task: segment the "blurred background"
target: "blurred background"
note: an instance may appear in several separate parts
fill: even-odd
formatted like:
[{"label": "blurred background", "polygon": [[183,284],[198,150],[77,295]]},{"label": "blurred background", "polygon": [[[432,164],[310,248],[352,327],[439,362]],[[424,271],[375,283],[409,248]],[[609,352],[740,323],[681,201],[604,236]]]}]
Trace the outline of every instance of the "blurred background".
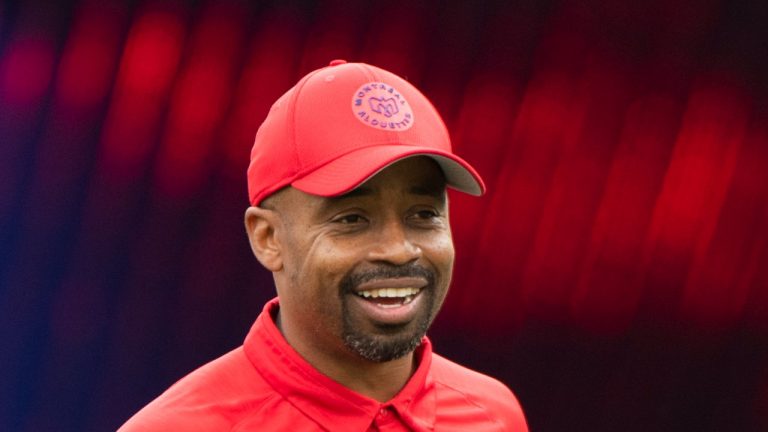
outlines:
[{"label": "blurred background", "polygon": [[458,152],[481,171],[491,192],[479,199],[452,194],[452,215],[458,255],[452,291],[430,334],[438,352],[502,380],[517,393],[533,431],[713,431],[768,430],[768,5],[762,1],[691,0],[603,1],[233,1],[0,1],[0,431],[111,431],[185,373],[239,345],[265,301],[274,295],[271,276],[252,258],[242,224],[247,198],[245,175],[252,138],[272,102],[302,76],[336,58],[373,63],[402,75],[422,89],[445,117]]}]

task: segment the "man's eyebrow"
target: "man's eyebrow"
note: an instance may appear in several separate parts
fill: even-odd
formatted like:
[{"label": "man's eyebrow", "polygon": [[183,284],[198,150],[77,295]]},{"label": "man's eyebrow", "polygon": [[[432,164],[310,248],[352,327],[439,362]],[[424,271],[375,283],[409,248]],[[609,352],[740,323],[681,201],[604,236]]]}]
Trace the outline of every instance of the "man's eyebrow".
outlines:
[{"label": "man's eyebrow", "polygon": [[338,202],[347,199],[358,197],[369,196],[374,193],[373,189],[366,187],[358,187],[348,192],[338,196],[329,197],[330,202]]},{"label": "man's eyebrow", "polygon": [[417,195],[428,196],[438,199],[444,199],[445,189],[446,189],[444,184],[431,184],[427,185],[419,185],[413,186],[409,189],[409,193]]},{"label": "man's eyebrow", "polygon": [[[416,185],[412,186],[408,189],[408,193],[421,196],[428,196],[442,201],[445,197],[445,184],[441,183],[439,184],[430,184]],[[348,199],[371,196],[375,194],[374,189],[365,186],[361,186],[339,196],[328,197],[326,201],[328,205],[336,204],[344,201]]]},{"label": "man's eyebrow", "polygon": [[320,208],[322,213],[329,211],[342,203],[347,200],[359,197],[363,197],[373,195],[374,191],[370,188],[366,187],[359,187],[341,195],[335,196],[326,197],[323,200]]},{"label": "man's eyebrow", "polygon": [[[442,198],[445,188],[445,184],[425,184],[423,185],[417,185],[411,186],[408,190],[409,194],[429,196],[436,198]],[[372,195],[375,193],[373,189],[368,187],[359,187],[344,194],[334,197],[329,198],[334,201],[339,201],[350,198],[363,197]]]}]

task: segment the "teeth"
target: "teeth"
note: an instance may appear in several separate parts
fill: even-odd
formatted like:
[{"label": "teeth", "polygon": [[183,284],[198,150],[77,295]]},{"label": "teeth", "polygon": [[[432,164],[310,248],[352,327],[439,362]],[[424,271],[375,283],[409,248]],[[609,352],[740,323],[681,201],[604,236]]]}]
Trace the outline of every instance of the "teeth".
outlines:
[{"label": "teeth", "polygon": [[421,290],[418,288],[406,287],[408,288],[382,288],[358,292],[357,294],[365,298],[380,298],[378,297],[390,298],[407,297],[412,296],[416,294]]},{"label": "teeth", "polygon": [[390,308],[395,308],[408,304],[413,301],[414,296],[412,295],[411,295],[404,298],[403,299],[401,303],[389,304],[376,304],[380,307],[385,309]]}]

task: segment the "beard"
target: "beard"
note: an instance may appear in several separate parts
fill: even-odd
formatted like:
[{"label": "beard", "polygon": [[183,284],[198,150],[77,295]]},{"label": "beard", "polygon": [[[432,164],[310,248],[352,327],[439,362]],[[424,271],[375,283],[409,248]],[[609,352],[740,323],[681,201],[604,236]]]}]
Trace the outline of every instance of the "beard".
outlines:
[{"label": "beard", "polygon": [[[340,284],[340,293],[342,308],[342,338],[345,345],[354,352],[366,359],[373,362],[385,362],[401,358],[416,349],[421,343],[437,312],[436,303],[435,282],[436,278],[434,272],[413,263],[408,265],[398,266],[383,266],[378,268],[357,273],[349,273],[342,280]],[[411,323],[394,325],[386,325],[380,324],[375,326],[375,332],[366,332],[354,323],[352,315],[345,300],[345,295],[354,295],[355,287],[361,284],[372,280],[384,278],[401,278],[404,277],[424,277],[428,282],[418,295],[424,296],[422,309]]]}]

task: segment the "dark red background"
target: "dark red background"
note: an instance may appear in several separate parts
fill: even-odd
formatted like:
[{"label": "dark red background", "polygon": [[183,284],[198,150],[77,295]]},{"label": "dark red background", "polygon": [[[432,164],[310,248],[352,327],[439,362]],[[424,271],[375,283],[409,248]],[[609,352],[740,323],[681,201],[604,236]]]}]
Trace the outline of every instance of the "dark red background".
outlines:
[{"label": "dark red background", "polygon": [[251,256],[241,223],[247,200],[245,173],[251,141],[270,104],[301,76],[335,58],[369,62],[402,74],[428,94],[445,117],[458,151],[481,171],[491,192],[481,199],[452,194],[452,213],[458,258],[452,293],[431,333],[437,351],[507,382],[519,396],[533,431],[764,430],[768,429],[768,7],[765,2],[693,1],[393,1],[383,2],[111,1],[51,2],[40,0],[0,4],[0,430],[110,431],[186,372],[238,345],[266,299],[274,295],[270,277]]}]

